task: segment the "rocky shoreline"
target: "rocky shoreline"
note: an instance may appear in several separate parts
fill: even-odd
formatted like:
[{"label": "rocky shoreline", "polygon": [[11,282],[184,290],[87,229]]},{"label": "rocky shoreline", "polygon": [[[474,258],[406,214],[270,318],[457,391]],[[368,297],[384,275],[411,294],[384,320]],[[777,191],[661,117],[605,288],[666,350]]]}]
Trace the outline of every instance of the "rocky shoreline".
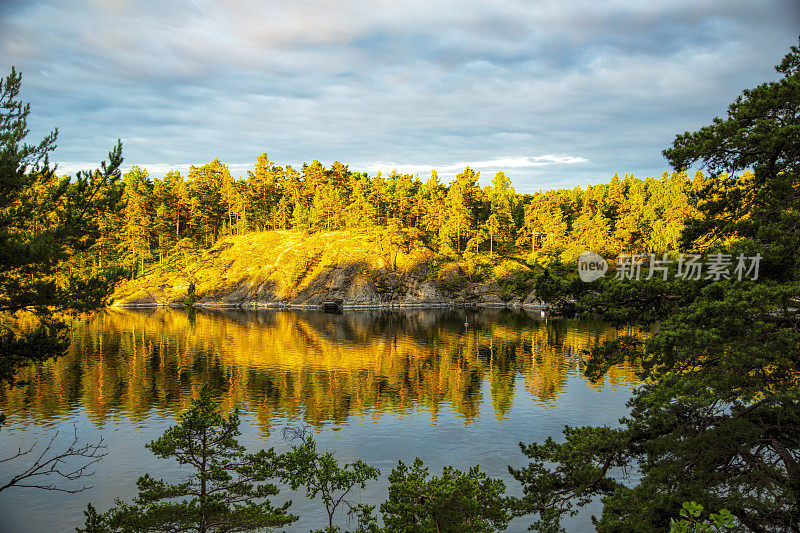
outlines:
[{"label": "rocky shoreline", "polygon": [[[438,309],[483,308],[545,311],[550,309],[549,304],[521,305],[509,303],[451,303],[414,303],[355,304],[343,304],[340,308],[344,311],[355,310],[391,310],[414,309]],[[217,304],[211,303],[200,304],[196,303],[190,305],[172,302],[167,304],[155,303],[133,303],[127,302],[111,304],[111,308],[134,309],[181,308],[191,307],[201,309],[232,309],[255,310],[323,310],[323,305],[275,303],[243,303],[237,304],[221,303]]]},{"label": "rocky shoreline", "polygon": [[[109,302],[109,306],[125,308],[192,307],[211,309],[323,309],[323,304],[333,302],[338,309],[502,308],[544,310],[550,307],[537,298],[532,281],[502,288],[495,277],[471,275],[455,261],[443,259],[421,244],[391,253],[379,241],[348,232],[333,232],[308,235],[278,231],[224,238],[189,265],[180,268],[155,270],[144,276],[125,281],[117,286]],[[511,261],[511,267],[519,269],[519,264]]]},{"label": "rocky shoreline", "polygon": [[499,297],[500,288],[494,281],[481,284],[471,284],[457,294],[445,295],[438,289],[420,291],[418,286],[402,295],[396,295],[383,299],[373,290],[366,290],[362,287],[359,295],[353,295],[351,291],[330,290],[317,292],[311,295],[303,294],[288,301],[258,299],[248,298],[248,295],[234,299],[234,292],[222,291],[212,295],[199,296],[191,293],[185,287],[175,288],[187,290],[182,296],[154,294],[149,290],[135,298],[120,300],[112,303],[111,307],[128,308],[177,308],[192,307],[202,309],[290,310],[324,310],[323,302],[336,300],[341,310],[445,309],[450,308],[484,308],[528,310],[541,311],[547,310],[551,307],[537,298],[535,290],[531,290],[524,300],[518,297],[506,302]]}]

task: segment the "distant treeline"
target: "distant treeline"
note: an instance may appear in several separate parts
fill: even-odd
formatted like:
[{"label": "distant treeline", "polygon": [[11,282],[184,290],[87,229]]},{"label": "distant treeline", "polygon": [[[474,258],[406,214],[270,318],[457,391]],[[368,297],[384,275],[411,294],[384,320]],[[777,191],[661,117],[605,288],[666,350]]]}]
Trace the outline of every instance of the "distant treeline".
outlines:
[{"label": "distant treeline", "polygon": [[116,264],[138,271],[173,254],[209,246],[222,236],[269,230],[319,231],[380,228],[398,234],[413,232],[438,253],[455,254],[490,252],[525,257],[532,261],[571,260],[586,248],[605,254],[674,250],[685,221],[695,213],[689,199],[692,190],[700,187],[706,179],[699,171],[691,181],[685,173],[664,173],[660,179],[615,176],[606,184],[520,195],[515,192],[508,177],[500,170],[485,188],[478,184],[479,173],[468,167],[445,185],[433,169],[428,180],[394,171],[387,176],[353,172],[337,160],[328,169],[316,160],[299,170],[275,164],[263,153],[245,179],[233,179],[226,165],[216,159],[203,166],[191,166],[186,178],[175,169],[162,178],[151,178],[145,169],[133,166],[115,186],[121,188],[125,207],[99,221],[101,235],[83,261],[101,268]]}]

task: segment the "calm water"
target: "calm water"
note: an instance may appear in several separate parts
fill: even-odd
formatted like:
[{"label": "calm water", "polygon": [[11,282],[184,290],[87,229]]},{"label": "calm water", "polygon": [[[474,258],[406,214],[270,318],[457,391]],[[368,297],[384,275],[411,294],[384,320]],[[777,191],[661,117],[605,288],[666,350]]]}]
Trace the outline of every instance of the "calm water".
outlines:
[{"label": "calm water", "polygon": [[[282,451],[290,446],[281,437],[282,427],[301,424],[311,425],[321,448],[335,451],[342,460],[361,458],[381,469],[383,476],[357,497],[371,504],[386,498],[385,478],[399,459],[408,462],[419,455],[435,474],[445,463],[464,468],[478,463],[491,476],[503,478],[511,494],[520,494],[519,484],[508,475],[506,466],[526,463],[516,444],[559,435],[564,425],[617,425],[635,382],[633,368],[615,367],[602,383],[591,384],[581,375],[582,350],[619,332],[598,322],[545,319],[518,311],[466,311],[348,312],[340,315],[275,311],[249,312],[209,312],[108,310],[76,327],[68,355],[23,374],[30,384],[0,391],[0,407],[9,417],[0,434],[0,459],[39,438],[40,447],[58,430],[60,440],[77,430],[82,440],[105,439],[109,452],[88,481],[94,488],[76,495],[12,488],[0,494],[0,531],[66,532],[83,523],[82,511],[90,500],[101,511],[111,506],[116,496],[128,501],[136,494],[135,479],[145,472],[176,480],[181,473],[172,462],[158,460],[143,447],[173,423],[204,383],[210,383],[226,411],[239,406],[242,412],[242,442],[252,451],[270,446]],[[303,531],[322,526],[323,510],[284,490],[281,497],[294,500],[292,511],[303,518],[288,530]],[[0,474],[4,480],[26,464],[24,460],[0,464]],[[591,530],[586,513],[569,524],[572,531]],[[525,530],[530,520],[514,521],[511,531]]]}]

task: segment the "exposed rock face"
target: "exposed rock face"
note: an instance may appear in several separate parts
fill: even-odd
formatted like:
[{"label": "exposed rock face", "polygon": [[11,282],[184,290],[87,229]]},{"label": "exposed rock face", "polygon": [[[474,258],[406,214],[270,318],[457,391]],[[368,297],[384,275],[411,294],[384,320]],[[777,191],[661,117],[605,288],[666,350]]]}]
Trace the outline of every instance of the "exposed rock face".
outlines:
[{"label": "exposed rock face", "polygon": [[310,236],[286,232],[270,232],[224,239],[185,269],[137,279],[121,284],[112,297],[112,305],[123,307],[144,307],[175,306],[265,308],[285,307],[298,308],[320,308],[323,301],[340,300],[344,308],[470,306],[530,308],[541,306],[533,291],[523,302],[518,298],[506,303],[501,299],[502,289],[495,280],[472,282],[454,263],[442,278],[430,278],[426,265],[433,255],[429,249],[421,247],[397,256],[398,270],[392,270],[384,248],[368,238],[343,232],[319,233]]},{"label": "exposed rock face", "polygon": [[439,290],[433,280],[424,280],[420,282],[412,284],[408,289],[405,295],[404,302],[408,304],[445,304],[448,300]]},{"label": "exposed rock face", "polygon": [[493,294],[486,294],[481,296],[477,304],[480,307],[505,307],[506,303],[497,295]]},{"label": "exposed rock face", "polygon": [[537,297],[535,289],[527,295],[525,299],[522,303],[522,308],[540,308],[545,306]]},{"label": "exposed rock face", "polygon": [[372,306],[380,303],[380,298],[371,283],[368,277],[362,274],[355,277],[347,283],[346,289],[334,294],[334,297],[340,297],[347,306]]}]

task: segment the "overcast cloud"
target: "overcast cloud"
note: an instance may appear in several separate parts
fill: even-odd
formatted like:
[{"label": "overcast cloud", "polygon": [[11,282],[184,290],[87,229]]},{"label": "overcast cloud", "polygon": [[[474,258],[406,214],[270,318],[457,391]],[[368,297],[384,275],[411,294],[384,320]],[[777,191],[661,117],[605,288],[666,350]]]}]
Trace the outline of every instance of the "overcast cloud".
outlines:
[{"label": "overcast cloud", "polygon": [[695,129],[721,114],[741,90],[776,77],[773,67],[798,39],[800,11],[795,1],[673,1],[668,3],[575,1],[387,2],[248,2],[244,1],[79,1],[0,2],[0,65],[6,73],[12,64],[23,73],[23,98],[32,104],[32,135],[35,140],[57,125],[60,137],[55,158],[64,172],[95,165],[121,137],[127,166],[138,163],[156,176],[218,157],[230,165],[233,175],[243,175],[262,151],[280,164],[341,160],[354,170],[419,172],[424,180],[432,167],[448,178],[468,164],[480,170],[485,184],[499,168],[509,175],[518,192],[607,181],[614,172],[656,176],[668,168],[660,153],[680,131]]}]

